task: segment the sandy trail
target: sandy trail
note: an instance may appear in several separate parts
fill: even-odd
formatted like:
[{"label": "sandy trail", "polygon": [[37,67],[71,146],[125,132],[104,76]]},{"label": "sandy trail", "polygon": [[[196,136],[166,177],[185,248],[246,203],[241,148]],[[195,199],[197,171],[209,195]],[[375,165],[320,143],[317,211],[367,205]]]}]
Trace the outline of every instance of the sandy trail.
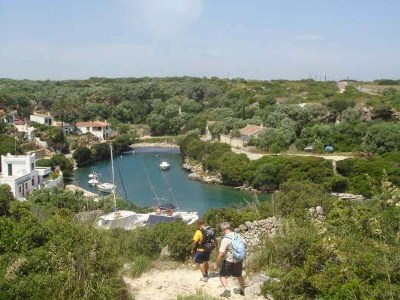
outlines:
[{"label": "sandy trail", "polygon": [[[280,156],[290,155],[291,156],[309,156],[320,157],[325,159],[334,161],[338,161],[350,158],[352,158],[352,156],[337,155],[327,154],[323,155],[325,154],[297,153],[287,153],[283,154],[277,154]],[[273,156],[273,154],[265,153],[267,154],[254,153],[246,151],[241,149],[231,148],[233,152],[240,154],[243,153],[247,155],[250,160],[256,160],[264,156]]]},{"label": "sandy trail", "polygon": [[[218,275],[215,271],[211,270],[211,278],[206,282],[200,281],[201,275],[200,271],[196,269],[195,264],[188,265],[181,265],[172,270],[156,270],[154,269],[144,274],[139,278],[132,279],[125,276],[125,281],[134,295],[136,300],[176,300],[178,296],[191,295],[202,292],[206,295],[205,300],[213,297],[217,299],[227,299],[219,297],[219,294],[223,292],[223,288],[220,282]],[[232,292],[232,295],[230,299],[247,299],[258,299],[258,297],[244,297],[233,293],[233,288],[238,287],[237,279],[231,278],[229,280],[229,286]]]}]

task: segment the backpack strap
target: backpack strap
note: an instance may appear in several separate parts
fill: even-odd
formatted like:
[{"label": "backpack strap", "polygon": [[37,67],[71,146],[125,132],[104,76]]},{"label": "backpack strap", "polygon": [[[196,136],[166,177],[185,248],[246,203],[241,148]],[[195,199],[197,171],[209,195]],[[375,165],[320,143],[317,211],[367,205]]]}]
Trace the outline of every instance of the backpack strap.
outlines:
[{"label": "backpack strap", "polygon": [[221,238],[225,238],[225,237],[231,240],[233,240],[233,237],[234,239],[237,235],[237,233],[235,232],[233,232],[233,236],[228,236],[230,235],[226,234]]}]

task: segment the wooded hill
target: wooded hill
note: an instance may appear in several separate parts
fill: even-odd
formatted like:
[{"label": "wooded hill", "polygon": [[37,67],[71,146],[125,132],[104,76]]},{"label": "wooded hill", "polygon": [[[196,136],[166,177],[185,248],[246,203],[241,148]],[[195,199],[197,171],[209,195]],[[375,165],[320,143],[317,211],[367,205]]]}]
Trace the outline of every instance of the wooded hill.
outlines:
[{"label": "wooded hill", "polygon": [[[252,204],[245,208],[229,208],[209,210],[204,217],[208,223],[216,227],[220,221],[229,221],[234,225],[275,215],[282,219],[282,228],[275,239],[263,241],[255,253],[254,263],[245,272],[259,271],[278,279],[264,284],[261,294],[279,299],[400,299],[399,247],[400,199],[399,189],[389,181],[399,184],[399,156],[400,130],[396,115],[400,107],[400,96],[397,81],[366,83],[350,81],[344,93],[339,93],[335,82],[297,81],[258,81],[188,78],[132,78],[118,79],[96,78],[79,81],[21,81],[0,79],[0,106],[7,112],[16,109],[21,117],[27,118],[32,111],[49,111],[68,122],[98,118],[106,119],[118,127],[122,123],[147,123],[155,135],[203,132],[207,120],[219,121],[211,129],[214,134],[233,132],[247,123],[268,126],[268,133],[251,142],[266,151],[274,145],[274,152],[297,146],[300,151],[304,145],[313,145],[318,152],[327,143],[342,151],[369,151],[381,154],[371,157],[344,161],[337,165],[338,176],[327,162],[317,158],[288,160],[284,157],[267,157],[251,162],[245,156],[232,153],[227,145],[201,142],[195,134],[188,135],[182,142],[183,154],[202,162],[207,169],[220,172],[227,184],[240,184],[246,181],[261,189],[280,189],[272,201]],[[169,246],[171,258],[180,261],[188,260],[194,228],[181,223],[159,224],[154,227],[143,227],[136,231],[111,230],[103,231],[94,227],[91,222],[77,222],[76,213],[90,209],[110,210],[112,202],[90,203],[80,194],[62,190],[36,190],[26,203],[15,201],[8,186],[2,185],[0,189],[0,299],[132,299],[122,280],[122,275],[138,276],[152,264],[165,246]],[[339,175],[348,178],[348,185],[355,191],[365,191],[371,200],[359,202],[341,200],[326,193],[327,189],[339,188],[343,180],[337,180]],[[1,140],[1,146],[12,148],[12,138]],[[319,206],[324,213],[316,217],[312,212]],[[61,165],[57,158],[49,163]]]},{"label": "wooded hill", "polygon": [[260,138],[254,140],[253,144],[262,149],[277,152],[287,149],[291,144],[300,150],[311,145],[317,150],[322,150],[324,145],[333,145],[337,151],[361,151],[378,152],[399,151],[399,144],[393,141],[400,140],[396,133],[400,132],[397,122],[400,108],[400,99],[399,82],[391,80],[380,80],[370,83],[349,81],[346,89],[343,93],[339,93],[336,82],[323,82],[311,80],[291,81],[283,80],[261,81],[239,79],[199,78],[186,77],[152,78],[91,78],[87,80],[43,81],[0,79],[0,106],[9,111],[16,109],[21,117],[28,118],[33,111],[42,112],[50,111],[55,116],[68,122],[82,120],[106,119],[116,126],[122,123],[148,124],[153,135],[174,135],[194,130],[204,132],[207,120],[219,121],[209,128],[215,136],[221,133],[234,133],[246,124],[262,125],[269,128]]}]

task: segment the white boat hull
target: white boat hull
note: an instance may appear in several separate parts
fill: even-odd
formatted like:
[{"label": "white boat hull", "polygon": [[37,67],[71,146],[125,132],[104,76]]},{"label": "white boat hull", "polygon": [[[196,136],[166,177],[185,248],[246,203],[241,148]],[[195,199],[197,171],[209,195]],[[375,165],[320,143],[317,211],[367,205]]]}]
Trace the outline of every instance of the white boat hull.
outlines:
[{"label": "white boat hull", "polygon": [[100,183],[102,184],[98,184],[97,187],[100,191],[107,193],[111,193],[115,189],[115,185],[114,185],[110,183]]},{"label": "white boat hull", "polygon": [[99,181],[95,179],[90,179],[88,182],[90,185],[95,186],[99,184]]},{"label": "white boat hull", "polygon": [[160,165],[160,169],[163,170],[168,170],[170,167],[169,163],[166,161],[162,161]]},{"label": "white boat hull", "polygon": [[166,217],[170,217],[176,219],[180,219],[189,225],[194,223],[199,218],[197,212],[175,212],[171,215],[162,214],[156,213],[150,213],[144,214],[136,213],[132,211],[125,211],[123,210],[104,215],[99,218],[98,226],[105,229],[114,228],[123,228],[127,230],[131,230],[139,227],[147,225],[147,221],[150,215],[160,215]]}]

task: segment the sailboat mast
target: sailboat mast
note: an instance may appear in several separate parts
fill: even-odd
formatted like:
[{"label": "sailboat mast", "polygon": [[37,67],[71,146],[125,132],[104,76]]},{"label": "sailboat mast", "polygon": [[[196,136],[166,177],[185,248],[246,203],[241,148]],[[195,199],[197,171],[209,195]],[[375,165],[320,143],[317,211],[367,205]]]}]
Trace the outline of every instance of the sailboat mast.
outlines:
[{"label": "sailboat mast", "polygon": [[113,150],[112,143],[110,140],[110,146],[111,160],[112,178],[112,189],[114,205],[114,210],[118,209],[117,208],[116,202],[115,185],[114,165],[113,162]]}]

